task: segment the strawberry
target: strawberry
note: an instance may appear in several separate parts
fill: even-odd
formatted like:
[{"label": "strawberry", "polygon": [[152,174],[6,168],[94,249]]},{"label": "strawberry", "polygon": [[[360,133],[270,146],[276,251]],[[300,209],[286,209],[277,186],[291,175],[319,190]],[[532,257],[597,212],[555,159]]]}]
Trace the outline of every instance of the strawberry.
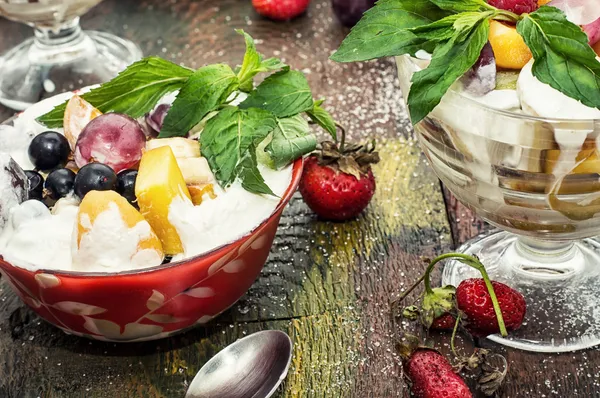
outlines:
[{"label": "strawberry", "polygon": [[488,0],[489,4],[497,8],[513,12],[520,15],[525,13],[529,13],[533,12],[538,9],[538,0]]},{"label": "strawberry", "polygon": [[[466,327],[472,335],[479,337],[483,337],[499,332],[499,325],[489,292],[484,279],[467,279],[459,284],[456,290],[456,295],[457,307],[462,312],[466,319]],[[509,331],[515,330],[520,327],[523,322],[526,311],[526,303],[523,295],[503,283],[491,281],[499,305],[506,328]]]},{"label": "strawberry", "polygon": [[329,142],[322,142],[320,153],[309,156],[305,162],[303,175],[301,179],[299,189],[306,204],[320,217],[327,220],[342,221],[354,218],[364,210],[371,200],[376,188],[375,179],[371,169],[371,164],[379,162],[379,155],[374,150],[374,142],[366,145],[345,145],[345,133],[342,129],[342,137],[340,147],[337,143]]},{"label": "strawberry", "polygon": [[461,377],[455,373],[451,365],[445,357],[438,352],[434,350],[423,348],[417,348],[407,359],[404,364],[404,369],[412,384],[411,390],[415,397],[420,398],[472,398],[471,392]]},{"label": "strawberry", "polygon": [[274,20],[283,21],[292,19],[304,13],[310,4],[310,0],[253,0],[252,3],[257,12],[261,15]]}]

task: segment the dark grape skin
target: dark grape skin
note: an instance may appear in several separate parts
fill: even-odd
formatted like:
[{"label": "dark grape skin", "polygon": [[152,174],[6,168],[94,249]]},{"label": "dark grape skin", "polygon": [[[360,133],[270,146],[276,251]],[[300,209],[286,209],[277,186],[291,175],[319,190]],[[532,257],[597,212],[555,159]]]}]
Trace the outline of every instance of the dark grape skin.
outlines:
[{"label": "dark grape skin", "polygon": [[117,176],[113,169],[105,164],[97,163],[90,163],[80,169],[75,179],[74,190],[76,195],[81,199],[83,199],[87,193],[93,190],[103,191],[110,190],[116,190]]},{"label": "dark grape skin", "polygon": [[64,167],[66,164],[71,151],[68,140],[62,134],[52,131],[48,131],[40,134],[35,137],[30,144],[28,151],[29,158],[36,168],[38,170],[46,171],[51,170],[57,167]]},{"label": "dark grape skin", "polygon": [[146,122],[156,133],[160,133],[163,125],[164,120],[171,107],[171,104],[161,104],[154,110],[148,113],[145,118]]},{"label": "dark grape skin", "polygon": [[45,192],[51,199],[58,200],[65,197],[73,191],[76,174],[70,169],[63,168],[55,170],[48,175],[44,184]]},{"label": "dark grape skin", "polygon": [[43,176],[38,173],[38,172],[30,170],[26,170],[25,173],[29,181],[28,199],[32,199],[42,201],[43,199],[44,184],[45,182]]},{"label": "dark grape skin", "polygon": [[362,17],[365,12],[375,5],[376,0],[332,0],[332,4],[333,10],[339,21],[344,25],[348,27],[353,27]]},{"label": "dark grape skin", "polygon": [[118,173],[117,178],[117,192],[126,199],[127,199],[130,204],[137,206],[137,198],[135,194],[135,185],[138,173],[138,171],[129,169],[128,170],[124,170]]},{"label": "dark grape skin", "polygon": [[497,72],[495,56],[491,44],[488,42],[483,48],[479,58],[472,68],[461,78],[464,85],[465,90],[475,95],[480,96],[484,95],[492,91],[496,88],[497,78]]}]

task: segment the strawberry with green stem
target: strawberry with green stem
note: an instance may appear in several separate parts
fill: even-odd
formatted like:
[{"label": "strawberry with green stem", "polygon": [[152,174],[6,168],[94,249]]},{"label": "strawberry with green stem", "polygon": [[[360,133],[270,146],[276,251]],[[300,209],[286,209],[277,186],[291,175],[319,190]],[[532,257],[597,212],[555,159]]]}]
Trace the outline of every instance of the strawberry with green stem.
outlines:
[{"label": "strawberry with green stem", "polygon": [[351,219],[357,216],[368,206],[374,194],[376,187],[375,178],[371,169],[371,165],[379,162],[380,158],[375,149],[375,142],[372,141],[364,145],[346,143],[346,131],[342,126],[336,123],[337,128],[341,131],[341,140],[336,142],[326,141],[321,143],[320,151],[310,156],[306,159],[299,189],[306,204],[322,219],[337,221],[343,221]]},{"label": "strawberry with green stem", "polygon": [[439,256],[432,260],[421,278],[412,286],[403,293],[395,302],[398,303],[402,301],[417,287],[424,281],[425,293],[423,297],[423,302],[419,314],[421,321],[425,327],[430,328],[435,321],[455,311],[456,307],[455,300],[457,289],[453,286],[449,286],[437,288],[432,288],[430,278],[435,265],[442,261],[449,259],[456,259],[473,268],[480,272],[485,286],[489,295],[494,314],[497,321],[497,329],[504,338],[508,334],[501,308],[495,292],[494,286],[484,266],[477,257],[459,253],[447,253]]}]

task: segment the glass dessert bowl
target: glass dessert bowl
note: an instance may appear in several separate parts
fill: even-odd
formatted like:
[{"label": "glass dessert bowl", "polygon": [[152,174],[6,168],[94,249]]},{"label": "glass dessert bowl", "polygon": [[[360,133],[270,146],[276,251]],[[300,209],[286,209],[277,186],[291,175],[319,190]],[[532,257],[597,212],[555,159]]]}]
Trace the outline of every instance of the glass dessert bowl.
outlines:
[{"label": "glass dessert bowl", "polygon": [[78,18],[103,0],[52,0],[38,1],[0,0],[0,15],[12,20],[30,25],[34,28],[35,35],[9,51],[0,57],[0,103],[16,110],[22,110],[53,94],[72,90],[76,88],[109,81],[127,66],[141,58],[142,52],[134,43],[108,33],[93,31],[81,31]]},{"label": "glass dessert bowl", "polygon": [[[460,201],[500,230],[478,237],[459,248],[459,252],[478,256],[486,266],[491,278],[505,283],[522,292],[527,299],[528,313],[524,325],[508,337],[491,336],[492,341],[529,351],[559,352],[583,349],[600,344],[600,243],[592,237],[600,234],[600,162],[599,157],[600,118],[587,118],[579,120],[545,118],[527,115],[510,107],[488,106],[483,100],[476,100],[459,89],[451,89],[432,113],[414,127],[422,148],[438,177]],[[478,272],[458,262],[449,262],[443,272],[443,284],[458,285],[462,280],[478,276]],[[401,88],[406,95],[410,89],[410,80],[422,61],[407,56],[397,57]]]}]

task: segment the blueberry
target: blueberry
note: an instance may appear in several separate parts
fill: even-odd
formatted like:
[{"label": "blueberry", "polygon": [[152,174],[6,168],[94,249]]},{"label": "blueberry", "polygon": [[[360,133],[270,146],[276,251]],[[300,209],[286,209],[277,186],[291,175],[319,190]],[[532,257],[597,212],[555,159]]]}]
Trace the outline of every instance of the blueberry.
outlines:
[{"label": "blueberry", "polygon": [[37,170],[47,171],[58,167],[62,167],[66,165],[69,156],[71,152],[68,140],[61,134],[52,131],[48,131],[35,136],[28,149],[28,154],[31,161],[35,166]]},{"label": "blueberry", "polygon": [[55,170],[48,175],[45,182],[44,187],[47,194],[51,199],[58,200],[68,195],[73,191],[76,174],[70,169],[63,168]]},{"label": "blueberry", "polygon": [[101,191],[112,190],[116,190],[117,176],[112,168],[102,163],[90,163],[81,168],[77,174],[74,187],[75,193],[80,199],[83,199],[87,193],[93,190]]},{"label": "blueberry", "polygon": [[135,185],[138,173],[138,170],[124,170],[118,173],[117,178],[117,192],[130,202],[132,205],[136,205],[137,198],[135,194]]}]

